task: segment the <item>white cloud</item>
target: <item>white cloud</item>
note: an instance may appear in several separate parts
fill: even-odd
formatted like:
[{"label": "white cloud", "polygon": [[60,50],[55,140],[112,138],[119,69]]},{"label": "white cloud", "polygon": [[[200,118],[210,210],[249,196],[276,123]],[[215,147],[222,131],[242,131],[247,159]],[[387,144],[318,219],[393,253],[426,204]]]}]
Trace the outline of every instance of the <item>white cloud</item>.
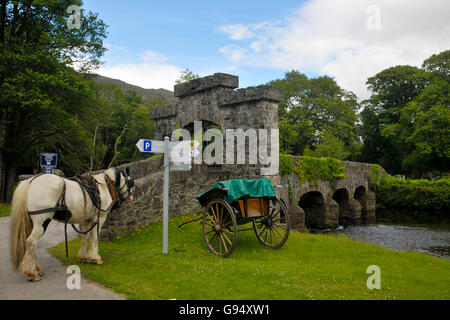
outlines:
[{"label": "white cloud", "polygon": [[450,49],[449,35],[450,31],[450,7],[447,0],[422,1],[402,0],[310,0],[279,22],[263,22],[246,26],[250,36],[238,46],[227,46],[219,49],[231,62],[243,65],[279,69],[298,69],[302,71],[313,71],[333,76],[341,86],[356,93],[361,98],[366,98],[368,94],[365,83],[368,78],[388,67],[405,64],[420,66],[424,59],[435,53]]},{"label": "white cloud", "polygon": [[220,52],[226,56],[230,61],[235,62],[239,62],[244,60],[247,58],[247,54],[248,50],[239,46],[233,45],[229,45],[218,49],[220,50],[218,51]]},{"label": "white cloud", "polygon": [[165,56],[153,51],[147,50],[148,51],[144,51],[143,53],[139,55],[141,59],[147,63],[156,64],[162,64],[166,62],[167,62],[167,58]]},{"label": "white cloud", "polygon": [[236,40],[241,40],[253,37],[254,36],[253,32],[250,31],[247,26],[239,24],[236,24],[232,25],[228,25],[220,26],[217,30],[217,31],[225,33],[229,35],[231,39]]},{"label": "white cloud", "polygon": [[153,88],[162,88],[173,91],[173,89],[175,82],[181,75],[181,69],[174,65],[168,63],[165,56],[152,51],[146,51],[139,55],[140,60],[136,63],[120,63],[102,67],[98,70],[98,74],[108,77],[124,81],[128,83],[148,89]]}]

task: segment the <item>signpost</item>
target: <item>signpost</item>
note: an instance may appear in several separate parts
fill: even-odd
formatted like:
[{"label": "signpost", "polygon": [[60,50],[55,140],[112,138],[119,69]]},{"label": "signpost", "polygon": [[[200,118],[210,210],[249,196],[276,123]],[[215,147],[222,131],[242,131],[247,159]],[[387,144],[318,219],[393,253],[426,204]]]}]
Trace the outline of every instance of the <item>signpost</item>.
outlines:
[{"label": "signpost", "polygon": [[53,168],[56,168],[57,166],[57,161],[58,157],[57,153],[41,153],[40,156],[40,165],[43,169],[44,167],[44,173],[47,174],[52,174],[53,172]]},{"label": "signpost", "polygon": [[44,169],[44,173],[47,174],[53,174],[53,168],[51,167],[45,167]]},{"label": "signpost", "polygon": [[142,152],[156,153],[160,153],[164,154],[164,162],[163,169],[164,167],[163,184],[163,248],[162,253],[167,254],[168,252],[168,219],[169,215],[168,212],[169,204],[168,206],[169,192],[169,171],[187,171],[191,170],[192,150],[194,150],[194,156],[199,143],[196,141],[181,141],[173,142],[169,141],[169,137],[165,137],[164,141],[160,141],[145,139],[140,139],[136,144],[137,148]]}]

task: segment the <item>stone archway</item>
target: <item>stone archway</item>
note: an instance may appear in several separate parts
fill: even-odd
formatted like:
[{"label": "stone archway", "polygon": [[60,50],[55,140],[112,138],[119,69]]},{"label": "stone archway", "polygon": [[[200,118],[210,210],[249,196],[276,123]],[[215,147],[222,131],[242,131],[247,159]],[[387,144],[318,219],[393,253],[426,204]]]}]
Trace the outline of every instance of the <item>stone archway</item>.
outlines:
[{"label": "stone archway", "polygon": [[346,221],[347,221],[351,218],[352,214],[351,209],[350,211],[349,195],[348,191],[344,188],[343,188],[336,190],[333,194],[332,199],[336,201],[338,203],[339,207],[339,221],[340,223]]},{"label": "stone archway", "polygon": [[316,228],[326,228],[326,210],[324,198],[320,192],[316,191],[311,191],[302,195],[299,202],[299,206],[304,210],[305,214],[305,225],[307,229]]},{"label": "stone archway", "polygon": [[349,222],[349,221],[357,219],[361,217],[361,206],[359,202],[351,198],[350,197],[349,193],[346,188],[342,188],[337,190],[333,194],[332,199],[338,203],[339,207],[339,222],[344,224]]},{"label": "stone archway", "polygon": [[363,186],[358,186],[355,190],[354,195],[354,199],[358,201],[360,203],[362,208],[361,212],[362,216],[366,216],[367,215],[366,200],[366,194],[367,196],[366,188]]}]

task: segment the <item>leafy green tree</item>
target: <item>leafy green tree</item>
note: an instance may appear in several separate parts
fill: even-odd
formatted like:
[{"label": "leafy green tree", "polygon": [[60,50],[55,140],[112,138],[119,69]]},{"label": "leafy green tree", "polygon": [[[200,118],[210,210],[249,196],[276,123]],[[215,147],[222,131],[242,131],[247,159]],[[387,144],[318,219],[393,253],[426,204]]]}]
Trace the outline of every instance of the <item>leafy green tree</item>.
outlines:
[{"label": "leafy green tree", "polygon": [[409,66],[400,66],[389,68],[368,79],[368,85],[373,95],[363,103],[364,109],[361,113],[362,126],[360,131],[364,141],[362,160],[379,163],[391,173],[403,173],[417,177],[421,177],[432,171],[446,172],[449,167],[449,150],[450,138],[449,129],[450,125],[449,116],[450,94],[449,87],[450,59],[449,50],[424,60],[423,69]]},{"label": "leafy green tree", "polygon": [[31,169],[36,167],[36,155],[43,151],[58,152],[60,163],[67,171],[78,171],[82,165],[87,149],[86,140],[87,134],[82,125],[84,110],[88,107],[90,99],[90,91],[83,78],[71,68],[76,65],[81,70],[86,71],[98,66],[104,51],[102,40],[106,35],[106,26],[95,14],[82,12],[80,29],[69,29],[67,25],[67,8],[71,5],[82,5],[81,1],[28,0],[18,1],[0,0],[0,122],[2,135],[1,142],[2,178],[0,200],[9,200],[18,170],[26,168]]},{"label": "leafy green tree", "polygon": [[314,150],[310,150],[308,146],[304,151],[304,155],[307,156],[322,158],[326,158],[326,157],[338,159],[340,160],[345,159],[349,156],[351,152],[346,147],[344,142],[329,131],[325,131],[319,143],[316,145]]},{"label": "leafy green tree", "polygon": [[300,155],[306,150],[313,151],[323,140],[327,131],[326,139],[331,138],[330,134],[340,141],[346,150],[344,154],[348,156],[353,144],[357,141],[356,128],[357,116],[356,112],[359,106],[356,96],[352,93],[344,90],[338,86],[334,79],[326,76],[310,79],[305,75],[297,71],[286,72],[285,78],[271,81],[269,85],[281,88],[284,94],[284,99],[279,105],[279,117],[280,139],[283,152]]}]

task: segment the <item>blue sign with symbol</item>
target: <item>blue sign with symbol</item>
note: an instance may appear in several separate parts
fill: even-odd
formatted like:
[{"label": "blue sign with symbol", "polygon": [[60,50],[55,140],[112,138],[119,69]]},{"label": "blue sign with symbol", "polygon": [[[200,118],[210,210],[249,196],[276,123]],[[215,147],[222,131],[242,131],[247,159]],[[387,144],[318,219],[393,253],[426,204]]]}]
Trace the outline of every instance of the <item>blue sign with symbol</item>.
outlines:
[{"label": "blue sign with symbol", "polygon": [[153,141],[149,140],[144,140],[143,144],[143,148],[144,152],[151,152],[152,143],[151,142]]},{"label": "blue sign with symbol", "polygon": [[53,168],[51,167],[45,167],[44,169],[44,173],[47,174],[53,174]]},{"label": "blue sign with symbol", "polygon": [[57,167],[57,154],[55,153],[41,153],[40,156],[40,166],[43,167],[49,167],[53,168]]}]

